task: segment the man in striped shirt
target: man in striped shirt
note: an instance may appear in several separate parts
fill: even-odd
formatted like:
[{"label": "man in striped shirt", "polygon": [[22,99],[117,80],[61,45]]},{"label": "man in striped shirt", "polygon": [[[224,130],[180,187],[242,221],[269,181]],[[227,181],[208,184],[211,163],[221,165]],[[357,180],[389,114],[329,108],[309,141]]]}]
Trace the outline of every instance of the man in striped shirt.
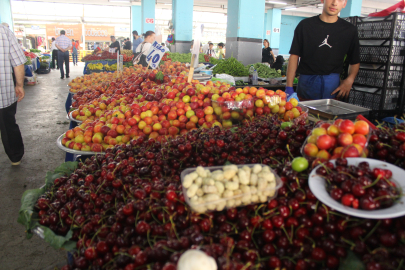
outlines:
[{"label": "man in striped shirt", "polygon": [[65,36],[65,32],[66,31],[62,30],[60,32],[60,36],[56,39],[55,43],[58,50],[58,58],[61,75],[61,79],[64,79],[65,74],[64,72],[63,63],[65,63],[66,71],[66,78],[69,78],[69,50],[71,49],[72,45],[71,40],[67,37]]},{"label": "man in striped shirt", "polygon": [[[24,154],[24,145],[19,127],[16,122],[15,116],[17,107],[17,103],[23,99],[25,94],[23,89],[25,72],[24,64],[27,60],[17,40],[12,31],[3,25],[0,25],[0,127],[1,137],[5,151],[11,161],[12,165],[19,165]],[[14,72],[15,81],[14,82],[13,73]]]}]

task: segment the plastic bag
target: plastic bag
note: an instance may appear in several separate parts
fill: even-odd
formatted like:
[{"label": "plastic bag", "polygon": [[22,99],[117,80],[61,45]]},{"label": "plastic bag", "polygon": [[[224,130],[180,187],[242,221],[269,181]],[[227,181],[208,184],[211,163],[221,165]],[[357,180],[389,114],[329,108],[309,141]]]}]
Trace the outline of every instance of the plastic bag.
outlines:
[{"label": "plastic bag", "polygon": [[294,93],[288,97],[287,100],[288,101],[290,101],[290,99],[295,98],[298,102],[299,100],[297,93]]},{"label": "plastic bag", "polygon": [[235,85],[235,81],[234,77],[227,74],[216,74],[216,78],[223,79],[228,81],[233,84],[230,85]]}]

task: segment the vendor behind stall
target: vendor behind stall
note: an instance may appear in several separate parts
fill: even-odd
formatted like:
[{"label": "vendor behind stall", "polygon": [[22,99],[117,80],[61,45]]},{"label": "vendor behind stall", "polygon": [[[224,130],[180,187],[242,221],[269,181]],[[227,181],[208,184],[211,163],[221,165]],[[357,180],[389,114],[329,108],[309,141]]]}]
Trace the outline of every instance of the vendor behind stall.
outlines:
[{"label": "vendor behind stall", "polygon": [[262,50],[262,63],[267,63],[270,65],[274,63],[276,59],[272,50],[269,46],[269,41],[266,39],[264,39],[263,44],[264,48]]},{"label": "vendor behind stall", "polygon": [[[296,72],[300,73],[300,76],[297,88],[297,93],[300,100],[311,100],[336,98],[343,98],[349,95],[351,88],[360,66],[359,45],[357,30],[355,26],[338,17],[339,12],[346,6],[348,0],[320,0],[324,4],[322,14],[320,15],[305,19],[300,22],[295,30],[294,36],[290,51],[290,55],[287,76],[287,84],[286,91],[287,95],[291,95],[295,92],[292,87]],[[340,74],[343,68],[344,58],[346,54],[350,64],[348,77],[344,81],[340,82]]]},{"label": "vendor behind stall", "polygon": [[116,53],[120,54],[120,45],[118,41],[119,40],[116,40],[115,36],[111,36],[111,42],[112,42],[106,50],[112,49],[116,49],[115,50],[114,52],[118,52]]}]

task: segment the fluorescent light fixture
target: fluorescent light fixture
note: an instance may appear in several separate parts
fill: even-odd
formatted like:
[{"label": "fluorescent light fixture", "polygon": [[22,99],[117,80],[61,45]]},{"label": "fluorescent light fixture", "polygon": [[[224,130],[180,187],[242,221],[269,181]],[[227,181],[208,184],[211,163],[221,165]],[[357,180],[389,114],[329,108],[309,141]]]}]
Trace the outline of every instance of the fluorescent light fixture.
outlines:
[{"label": "fluorescent light fixture", "polygon": [[107,0],[110,2],[118,2],[129,3],[132,1],[130,0]]},{"label": "fluorescent light fixture", "polygon": [[276,4],[283,5],[287,5],[287,3],[282,2],[270,1],[266,1],[266,3]]},{"label": "fluorescent light fixture", "polygon": [[285,9],[283,10],[292,10],[297,9],[297,7],[294,7]]}]

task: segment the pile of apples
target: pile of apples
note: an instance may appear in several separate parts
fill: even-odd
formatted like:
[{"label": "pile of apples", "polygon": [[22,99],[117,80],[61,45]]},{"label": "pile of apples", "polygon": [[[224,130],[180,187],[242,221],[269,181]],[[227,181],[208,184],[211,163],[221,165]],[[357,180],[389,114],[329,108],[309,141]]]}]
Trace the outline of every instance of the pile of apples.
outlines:
[{"label": "pile of apples", "polygon": [[317,124],[316,128],[313,129],[304,146],[302,154],[308,157],[325,159],[326,160],[340,158],[361,157],[367,157],[367,150],[368,136],[370,132],[370,128],[367,122],[362,120],[354,122],[349,120],[338,119],[332,123],[321,122]]}]

